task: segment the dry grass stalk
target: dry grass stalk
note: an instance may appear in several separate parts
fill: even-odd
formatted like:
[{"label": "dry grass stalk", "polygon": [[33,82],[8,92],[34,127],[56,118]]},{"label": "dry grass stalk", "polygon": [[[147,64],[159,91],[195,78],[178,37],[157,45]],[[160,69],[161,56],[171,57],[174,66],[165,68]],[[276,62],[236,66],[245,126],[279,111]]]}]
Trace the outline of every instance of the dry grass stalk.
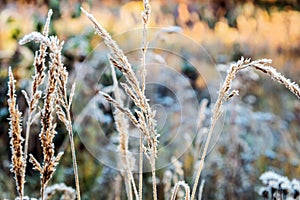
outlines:
[{"label": "dry grass stalk", "polygon": [[[28,95],[24,92],[24,93],[28,100],[29,107],[31,112],[34,112],[35,104],[31,102],[37,99],[35,94],[41,94],[37,87],[42,83],[44,78],[45,62],[44,58],[46,53],[46,49],[49,48],[51,52],[50,57],[51,61],[49,65],[48,76],[48,83],[45,96],[44,106],[41,112],[41,123],[42,127],[40,135],[40,139],[42,144],[44,157],[43,168],[31,154],[30,161],[34,164],[34,168],[38,170],[41,174],[41,192],[42,198],[44,197],[43,193],[47,184],[55,170],[55,166],[57,165],[62,153],[59,153],[55,158],[54,153],[54,148],[53,139],[56,133],[55,129],[56,125],[52,122],[54,118],[53,114],[56,108],[58,118],[63,122],[67,129],[71,145],[72,158],[76,185],[77,197],[80,200],[80,192],[78,172],[76,159],[75,148],[73,138],[72,121],[70,112],[72,101],[75,91],[75,84],[73,84],[69,98],[67,94],[68,73],[62,62],[61,55],[62,47],[64,43],[59,41],[57,37],[52,36],[48,37],[50,18],[52,14],[52,10],[49,10],[48,16],[44,30],[43,35],[36,32],[31,33],[25,36],[20,42],[21,45],[31,41],[40,42],[40,55],[36,53],[35,62],[36,76],[35,74],[32,88],[33,98],[29,101]],[[32,121],[29,120],[29,126]],[[54,98],[57,94],[58,98]]]},{"label": "dry grass stalk", "polygon": [[272,60],[268,59],[263,59],[252,61],[249,59],[245,59],[242,57],[239,61],[231,66],[228,72],[224,82],[219,91],[218,99],[215,104],[213,109],[213,113],[207,139],[206,140],[203,152],[200,161],[200,163],[195,180],[192,192],[191,199],[192,200],[194,199],[198,184],[201,173],[204,166],[204,162],[210,141],[214,128],[218,119],[222,113],[223,109],[223,104],[228,100],[234,96],[238,95],[238,90],[231,90],[232,81],[234,80],[238,72],[243,69],[250,67],[260,71],[270,76],[274,80],[282,84],[287,88],[299,98],[300,98],[300,90],[299,85],[294,82],[292,82],[276,71],[273,67],[269,66]]},{"label": "dry grass stalk", "polygon": [[143,134],[147,142],[147,146],[143,146],[143,151],[150,163],[152,173],[153,189],[153,196],[154,200],[157,200],[156,193],[156,187],[155,164],[157,156],[157,151],[158,139],[159,135],[156,131],[156,120],[154,119],[155,113],[151,108],[141,87],[132,68],[123,52],[118,46],[108,33],[96,20],[92,15],[88,13],[82,8],[81,9],[87,16],[91,21],[95,27],[96,33],[104,39],[104,43],[108,46],[111,51],[110,60],[114,66],[122,72],[126,79],[127,84],[121,84],[127,94],[139,109],[140,110],[134,110],[138,117],[137,120],[132,113],[127,109],[123,108],[120,104],[108,95],[102,93],[104,97],[118,109],[130,118],[129,119]]},{"label": "dry grass stalk", "polygon": [[[122,84],[125,90],[134,102],[138,108],[140,108],[142,112],[146,115],[147,121],[146,125],[149,126],[147,131],[143,127],[132,118],[129,119],[144,133],[148,143],[147,150],[148,153],[157,156],[157,138],[160,136],[156,133],[155,126],[156,123],[154,118],[155,112],[151,110],[151,108],[144,94],[139,87],[139,83],[132,68],[123,52],[112,39],[105,29],[104,29],[98,24],[93,16],[82,9],[82,10],[88,17],[94,25],[97,33],[103,38],[105,43],[110,49],[112,53],[110,59],[114,66],[122,72],[127,80],[128,84]],[[117,103],[111,100],[111,103],[116,104],[116,107],[122,111],[126,111]]]},{"label": "dry grass stalk", "polygon": [[48,73],[48,83],[45,96],[44,104],[43,108],[41,112],[41,131],[39,135],[43,150],[43,165],[41,166],[35,158],[30,154],[30,161],[34,166],[34,168],[40,172],[41,176],[41,193],[42,199],[44,196],[44,192],[48,182],[51,178],[60,159],[63,153],[59,153],[55,158],[54,153],[54,147],[53,140],[57,131],[55,131],[56,125],[54,122],[54,116],[53,116],[55,109],[54,102],[55,104],[55,97],[57,90],[57,83],[58,69],[61,62],[61,57],[60,53],[62,45],[56,37],[50,37],[50,45],[49,47],[51,50],[50,56],[51,60]]},{"label": "dry grass stalk", "polygon": [[192,200],[194,199],[198,184],[202,169],[203,169],[204,163],[204,162],[210,141],[214,128],[218,119],[222,113],[223,108],[222,106],[224,102],[234,95],[237,94],[235,90],[231,91],[231,84],[239,70],[243,69],[242,68],[241,64],[239,62],[236,64],[232,65],[228,72],[225,80],[219,91],[219,95],[217,101],[214,106],[213,111],[213,116],[212,116],[209,130],[207,139],[206,140],[203,152],[201,157],[200,162],[195,180],[192,192],[191,198]]},{"label": "dry grass stalk", "polygon": [[[40,172],[41,178],[41,196],[43,200],[44,194],[47,184],[51,178],[60,159],[63,154],[62,152],[55,156],[54,155],[54,145],[53,140],[57,131],[55,131],[56,125],[54,122],[55,101],[58,90],[58,84],[61,83],[57,80],[66,75],[61,70],[63,66],[61,58],[61,52],[63,44],[57,37],[53,36],[48,37],[47,31],[47,27],[44,35],[34,32],[27,35],[21,40],[20,39],[20,44],[24,44],[31,41],[40,42],[46,48],[47,46],[50,50],[50,60],[48,72],[47,87],[45,92],[44,103],[43,107],[40,114],[41,116],[41,130],[39,136],[41,143],[43,151],[43,161],[42,165],[30,154],[30,161],[33,165],[36,170]],[[49,13],[47,23],[49,23],[52,11],[50,9]]]},{"label": "dry grass stalk", "polygon": [[[31,125],[36,118],[36,116],[40,114],[39,113],[35,113],[38,102],[40,99],[42,95],[42,91],[39,90],[39,86],[44,82],[46,65],[45,67],[45,59],[47,47],[43,41],[40,45],[39,53],[37,50],[35,53],[34,63],[33,63],[35,71],[35,76],[34,74],[33,79],[30,98],[29,95],[23,90],[22,92],[24,95],[27,102],[29,108],[28,113],[28,117],[26,123],[26,127],[25,146],[25,151],[24,153],[26,162],[27,162],[28,148],[30,129]],[[50,19],[52,15],[52,10],[49,10],[46,22],[44,27],[43,34],[44,38],[48,37],[49,27],[50,23]]]},{"label": "dry grass stalk", "polygon": [[115,195],[114,200],[121,200],[121,194],[122,188],[121,190],[122,186],[122,178],[121,174],[118,174],[115,179],[115,183],[114,185],[115,191]]},{"label": "dry grass stalk", "polygon": [[10,116],[9,121],[10,127],[9,131],[9,135],[11,139],[10,142],[12,153],[11,161],[12,159],[11,168],[11,172],[15,173],[14,174],[17,188],[18,195],[19,193],[19,198],[22,200],[24,195],[25,172],[26,166],[26,161],[24,156],[22,144],[24,140],[21,134],[22,134],[22,128],[21,124],[22,118],[21,119],[22,114],[18,109],[17,102],[16,104],[15,86],[15,82],[13,74],[11,70],[11,68],[9,68],[8,97],[8,104]]},{"label": "dry grass stalk", "polygon": [[79,200],[81,199],[80,190],[79,180],[78,169],[76,158],[75,146],[73,136],[73,131],[71,115],[71,108],[72,102],[75,92],[75,82],[72,86],[70,94],[68,99],[67,91],[68,75],[68,73],[66,68],[63,64],[60,59],[59,69],[57,89],[57,94],[58,98],[56,100],[56,105],[55,105],[57,113],[58,118],[63,122],[68,132],[71,148],[72,160],[74,172],[76,189],[77,193],[77,199]]},{"label": "dry grass stalk", "polygon": [[[129,135],[128,133],[129,123],[127,119],[125,118],[125,114],[118,109],[116,109],[114,113],[116,128],[119,134],[119,148],[121,159],[121,163],[124,171],[123,174],[122,174],[125,180],[126,191],[128,199],[133,199],[132,191],[132,187],[133,187],[134,192],[136,199],[139,199],[139,195],[137,191],[136,187],[132,173],[132,168],[134,164],[133,158],[128,148],[128,139]],[[123,102],[121,98],[117,79],[114,67],[112,63],[110,63],[111,70],[112,74],[113,84],[113,89],[116,101],[119,102],[120,106],[123,106]]]},{"label": "dry grass stalk", "polygon": [[[151,11],[151,7],[149,3],[149,0],[143,0],[143,3],[144,9],[141,14],[142,18],[143,25],[142,42],[142,46],[141,50],[142,56],[141,63],[142,67],[141,80],[142,78],[141,88],[143,93],[145,93],[146,81],[146,53],[148,44],[147,43],[147,26],[150,16]],[[139,192],[140,200],[142,200],[143,184],[143,141],[142,132],[140,132],[139,151]],[[153,193],[156,193],[156,188],[156,183],[152,185],[155,186],[155,188],[153,188]]]},{"label": "dry grass stalk", "polygon": [[300,99],[300,88],[298,84],[283,76],[283,75],[276,71],[276,69],[270,66],[261,65],[259,62],[258,64],[254,65],[251,66],[255,68],[255,69],[260,71],[266,74],[272,78],[275,81],[283,85],[288,89],[295,95]]},{"label": "dry grass stalk", "polygon": [[176,196],[179,189],[179,187],[183,187],[185,190],[185,200],[190,200],[190,188],[188,184],[187,184],[183,181],[179,181],[175,184],[173,192],[171,199],[172,200],[176,200]]},{"label": "dry grass stalk", "polygon": [[142,77],[142,81],[141,85],[142,91],[143,93],[145,90],[146,68],[146,59],[147,45],[148,47],[147,40],[147,25],[149,21],[151,11],[151,7],[149,3],[149,0],[143,0],[143,3],[144,9],[141,14],[142,18],[143,25],[142,42],[142,46],[141,50],[142,56],[141,62],[142,66],[142,71],[141,75]]}]

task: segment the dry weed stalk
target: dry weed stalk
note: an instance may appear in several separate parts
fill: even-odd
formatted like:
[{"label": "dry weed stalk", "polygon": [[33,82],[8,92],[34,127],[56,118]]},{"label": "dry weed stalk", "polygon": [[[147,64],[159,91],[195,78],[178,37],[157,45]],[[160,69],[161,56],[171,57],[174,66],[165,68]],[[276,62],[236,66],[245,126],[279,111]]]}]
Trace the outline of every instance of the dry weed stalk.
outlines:
[{"label": "dry weed stalk", "polygon": [[[280,73],[276,71],[276,69],[270,66],[260,65],[262,64],[258,64],[256,65],[252,65],[255,69],[260,71],[271,77],[273,80],[283,85],[288,89],[295,95],[296,95],[299,100],[300,98],[300,88],[298,84],[285,77]],[[271,60],[268,61],[271,63]]]},{"label": "dry weed stalk", "polygon": [[140,84],[132,68],[122,50],[118,46],[108,33],[96,20],[96,19],[82,8],[81,9],[87,16],[91,21],[95,27],[96,33],[104,39],[104,43],[108,46],[111,51],[110,60],[113,65],[122,72],[126,79],[127,83],[122,83],[121,85],[124,89],[126,93],[131,99],[134,103],[139,109],[134,110],[138,117],[138,119],[136,119],[129,109],[124,108],[115,100],[107,94],[102,93],[106,100],[112,104],[118,109],[126,115],[129,119],[143,134],[147,142],[147,146],[143,146],[143,151],[150,163],[152,173],[153,193],[153,199],[156,200],[157,198],[156,189],[156,185],[155,164],[157,156],[157,151],[158,139],[159,135],[156,131],[156,127],[155,112],[151,108],[142,89],[141,90]]},{"label": "dry weed stalk", "polygon": [[115,195],[114,200],[121,200],[121,194],[122,188],[121,190],[122,186],[122,178],[121,174],[118,174],[115,179],[115,183],[114,185],[115,191]]},{"label": "dry weed stalk", "polygon": [[[137,191],[136,187],[132,173],[132,168],[134,164],[134,159],[131,154],[131,153],[128,148],[128,139],[129,135],[128,132],[129,124],[127,118],[126,118],[124,113],[117,109],[116,109],[114,113],[116,128],[119,134],[119,148],[121,159],[121,163],[123,167],[124,171],[122,175],[124,176],[125,182],[126,191],[128,199],[133,199],[132,191],[132,187],[133,187],[134,193],[136,197],[136,199],[139,199],[139,195]],[[112,63],[110,63],[111,70],[112,74],[113,84],[113,89],[116,101],[122,106],[123,106],[122,100],[120,94],[118,83],[114,67]]]},{"label": "dry weed stalk", "polygon": [[268,65],[272,62],[270,59],[263,59],[252,61],[249,59],[245,59],[242,57],[239,61],[231,66],[228,72],[224,82],[219,91],[218,98],[214,106],[213,111],[213,116],[212,116],[209,130],[207,139],[206,140],[204,148],[200,161],[200,163],[195,180],[192,192],[191,199],[192,200],[194,199],[198,184],[201,173],[204,166],[204,162],[207,152],[211,137],[215,126],[218,119],[221,115],[223,111],[223,104],[228,100],[234,96],[238,95],[238,90],[231,90],[232,81],[234,80],[237,73],[241,70],[249,67],[260,71],[270,76],[274,81],[278,82],[286,87],[300,99],[300,90],[299,85],[294,82],[292,82],[278,72],[272,67]]},{"label": "dry weed stalk", "polygon": [[[14,78],[10,67],[9,70],[9,98],[8,102],[10,114],[11,114],[10,121],[11,126],[9,134],[12,139],[11,141],[12,145],[12,170],[15,174],[16,184],[20,199],[23,199],[23,194],[25,179],[25,173],[27,164],[28,146],[29,137],[30,131],[30,127],[33,121],[35,121],[39,115],[39,112],[35,113],[38,102],[42,96],[42,92],[37,88],[43,83],[45,75],[45,59],[47,46],[43,43],[41,43],[39,52],[35,53],[34,63],[35,73],[33,77],[32,88],[32,92],[30,96],[23,89],[22,92],[28,105],[29,109],[28,117],[26,123],[25,149],[23,154],[22,146],[21,144],[24,140],[21,135],[22,130],[21,125],[21,114],[18,110],[16,103],[15,93]],[[52,14],[52,10],[50,10],[47,18],[43,33],[44,36],[47,37],[49,28],[50,18]],[[34,33],[34,38],[39,38],[40,35]],[[24,38],[27,40],[29,38]]]},{"label": "dry weed stalk", "polygon": [[56,133],[55,129],[56,127],[56,123],[54,123],[54,116],[53,116],[55,109],[55,101],[57,89],[58,70],[61,63],[61,58],[60,51],[61,53],[62,43],[55,37],[50,37],[46,39],[49,46],[48,46],[51,51],[50,56],[51,61],[50,61],[48,73],[47,87],[45,95],[44,103],[43,107],[41,111],[41,130],[39,136],[43,150],[43,161],[42,166],[30,153],[30,161],[33,165],[36,170],[40,172],[41,178],[41,194],[42,200],[44,197],[44,192],[48,182],[51,178],[60,159],[63,154],[61,151],[57,156],[54,156],[54,145],[53,140]]},{"label": "dry weed stalk", "polygon": [[56,98],[56,105],[55,105],[57,113],[58,118],[63,122],[67,130],[70,142],[71,148],[72,160],[75,179],[75,182],[77,194],[77,199],[79,200],[81,199],[80,190],[79,180],[78,169],[76,158],[75,146],[74,141],[73,135],[73,131],[71,115],[71,108],[72,102],[75,92],[75,82],[72,86],[70,94],[68,99],[67,91],[68,75],[68,73],[66,67],[64,66],[62,62],[60,62],[59,69],[58,79],[57,92],[58,98]]},{"label": "dry weed stalk", "polygon": [[[26,123],[25,149],[24,153],[26,162],[27,162],[28,150],[29,137],[31,124],[36,120],[39,115],[39,112],[35,113],[37,105],[42,95],[42,91],[39,90],[39,86],[44,83],[46,65],[45,67],[45,59],[47,47],[43,41],[40,45],[40,47],[39,51],[36,51],[33,65],[35,70],[35,76],[34,74],[33,79],[30,98],[26,91],[22,90],[22,92],[25,97],[26,101],[28,105],[28,117]],[[52,10],[49,10],[46,22],[44,28],[43,33],[44,37],[48,37],[49,27],[50,23],[50,19],[53,13]]]},{"label": "dry weed stalk", "polygon": [[10,126],[9,133],[10,138],[11,138],[10,142],[12,153],[11,161],[12,160],[11,166],[11,170],[14,174],[17,188],[17,191],[21,200],[23,199],[24,193],[25,174],[26,168],[26,161],[24,156],[22,144],[24,140],[21,134],[22,134],[22,128],[21,124],[22,118],[21,119],[22,114],[18,109],[15,92],[15,82],[13,74],[11,70],[11,68],[9,68],[8,97],[8,104],[10,116],[9,121]]},{"label": "dry weed stalk", "polygon": [[[151,11],[151,7],[149,3],[149,0],[143,0],[143,3],[144,9],[141,14],[142,18],[143,25],[142,40],[142,46],[141,50],[142,55],[141,62],[142,68],[141,77],[142,81],[141,86],[142,92],[145,93],[146,81],[146,59],[147,45],[148,47],[147,40],[147,25],[149,21]],[[139,192],[140,200],[142,200],[143,186],[143,141],[142,132],[140,131],[139,151]],[[156,184],[153,184],[153,193],[156,193]]]},{"label": "dry weed stalk", "polygon": [[149,0],[143,0],[143,3],[144,9],[141,14],[142,18],[143,25],[142,40],[142,46],[141,50],[142,56],[141,62],[142,66],[142,70],[143,70],[141,74],[142,78],[141,89],[142,87],[142,92],[145,92],[146,78],[146,54],[148,45],[147,40],[147,27],[149,20],[151,11],[151,7],[149,3]]},{"label": "dry weed stalk", "polygon": [[[64,123],[68,132],[71,143],[72,158],[74,170],[77,193],[77,198],[80,199],[80,194],[79,183],[76,159],[73,137],[72,124],[70,112],[72,100],[76,86],[73,84],[70,96],[68,99],[66,88],[68,80],[68,73],[62,62],[61,52],[64,42],[60,42],[56,36],[48,36],[48,32],[51,14],[53,10],[49,10],[47,21],[43,34],[33,32],[23,37],[19,42],[21,45],[32,41],[40,43],[40,54],[36,54],[35,61],[36,75],[34,76],[32,96],[29,100],[27,93],[23,92],[29,105],[30,112],[34,112],[37,103],[42,94],[38,89],[38,87],[43,81],[44,77],[45,63],[44,58],[46,53],[46,49],[49,48],[50,52],[50,59],[48,73],[47,86],[45,94],[43,107],[40,114],[41,120],[41,130],[39,135],[43,151],[43,161],[42,166],[31,154],[29,161],[34,165],[34,169],[40,172],[41,178],[41,197],[44,198],[44,193],[48,182],[51,178],[60,159],[63,153],[62,152],[55,156],[54,155],[54,145],[53,140],[56,133],[55,129],[56,127],[56,123],[54,123],[54,112],[57,111],[58,118]],[[32,121],[29,119],[27,128],[29,136],[29,128]]]}]

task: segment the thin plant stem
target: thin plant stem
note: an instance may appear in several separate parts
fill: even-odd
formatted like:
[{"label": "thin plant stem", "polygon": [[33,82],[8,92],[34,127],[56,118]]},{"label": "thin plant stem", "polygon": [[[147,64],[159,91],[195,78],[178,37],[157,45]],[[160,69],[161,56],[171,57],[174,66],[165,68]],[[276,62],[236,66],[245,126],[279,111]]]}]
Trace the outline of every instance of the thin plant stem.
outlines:
[{"label": "thin plant stem", "polygon": [[140,199],[139,198],[139,194],[138,194],[136,186],[134,181],[133,174],[132,175],[131,171],[129,171],[130,180],[131,180],[133,188],[134,193],[136,197],[136,200]]},{"label": "thin plant stem", "polygon": [[[116,123],[116,126],[118,130],[120,135],[119,134],[120,143],[122,143],[122,145],[120,145],[121,156],[124,157],[125,163],[125,168],[126,172],[125,179],[125,185],[127,189],[127,194],[129,199],[133,199],[132,191],[131,187],[131,183],[132,185],[136,199],[137,200],[139,199],[139,194],[138,194],[136,186],[132,172],[130,168],[130,163],[128,159],[128,131],[126,127],[127,123],[123,113],[118,110],[117,110],[115,114],[114,113],[115,118],[117,115],[116,122],[118,121],[119,123],[120,124]],[[122,101],[119,90],[115,69],[112,63],[110,64],[112,75],[115,99],[122,105]]]},{"label": "thin plant stem", "polygon": [[195,181],[192,192],[191,199],[192,200],[194,200],[195,195],[198,184],[202,169],[203,169],[204,163],[204,162],[209,145],[212,135],[215,125],[217,121],[218,120],[212,120],[212,123],[211,123],[207,139],[205,143],[205,145],[200,161],[200,163],[195,180]]},{"label": "thin plant stem", "polygon": [[79,178],[78,171],[78,167],[76,159],[75,147],[74,142],[73,133],[72,129],[71,120],[70,112],[68,110],[67,113],[67,119],[69,123],[68,132],[69,137],[70,141],[71,148],[72,160],[74,170],[75,182],[76,187],[77,199],[79,200],[81,199],[80,190]]},{"label": "thin plant stem", "polygon": [[132,192],[131,181],[130,177],[128,177],[129,175],[127,172],[124,176],[125,180],[124,183],[125,181],[125,186],[127,197],[129,200],[133,200],[133,196]]},{"label": "thin plant stem", "polygon": [[[199,181],[203,167],[204,167],[204,162],[208,149],[210,142],[216,123],[218,119],[222,113],[222,104],[224,103],[225,99],[228,100],[228,96],[231,96],[229,95],[228,94],[230,90],[231,84],[235,76],[239,69],[239,65],[235,65],[231,66],[230,70],[227,75],[224,83],[220,89],[218,98],[213,109],[213,116],[211,117],[211,121],[207,139],[206,138],[204,149],[202,154],[194,183],[192,191],[191,200],[194,200],[195,195]],[[237,93],[232,93],[232,94],[233,95]]]},{"label": "thin plant stem", "polygon": [[45,190],[45,186],[43,186],[45,185],[41,186],[41,199],[44,200],[45,199],[44,194]]},{"label": "thin plant stem", "polygon": [[151,7],[149,3],[149,0],[143,0],[144,8],[144,9],[141,15],[142,15],[143,28],[142,35],[142,46],[141,50],[142,56],[141,62],[142,66],[142,77],[141,89],[143,93],[145,92],[146,82],[146,61],[147,43],[147,26],[149,18],[150,17]]},{"label": "thin plant stem", "polygon": [[[146,62],[147,42],[147,25],[149,20],[151,9],[151,7],[149,3],[149,0],[143,0],[144,8],[143,12],[141,13],[143,25],[142,40],[142,46],[141,51],[142,55],[141,62],[142,66],[141,81],[141,90],[143,94],[145,94],[146,82]],[[140,200],[142,200],[143,184],[143,141],[142,132],[140,132],[139,149],[139,192]]]},{"label": "thin plant stem", "polygon": [[151,166],[152,178],[153,194],[153,200],[157,200],[157,194],[156,179],[156,170],[155,165],[156,161],[154,156],[152,153],[150,163]]},{"label": "thin plant stem", "polygon": [[75,185],[76,189],[77,197],[78,200],[81,200],[80,187],[79,180],[78,167],[76,157],[75,146],[74,141],[74,137],[72,125],[72,120],[70,112],[72,101],[73,95],[74,97],[75,87],[75,82],[72,86],[70,97],[69,100],[67,96],[66,90],[64,90],[64,94],[62,94],[66,105],[65,110],[66,118],[66,123],[65,125],[67,129],[70,142],[71,149],[72,161],[75,179]]},{"label": "thin plant stem", "polygon": [[[63,119],[64,117],[59,117],[63,122],[65,125],[66,129],[67,129],[70,142],[72,159],[73,168],[74,172],[75,182],[76,191],[78,200],[81,200],[80,189],[79,178],[78,171],[78,167],[76,159],[76,154],[75,150],[74,137],[72,125],[72,120],[70,112],[71,106],[75,91],[75,82],[72,86],[72,87],[69,99],[68,98],[66,87],[67,82],[68,78],[68,74],[64,66],[60,64],[61,70],[60,68],[61,73],[61,77],[59,78],[61,86],[59,91],[58,94],[62,100],[59,103],[64,107],[65,111],[65,114],[63,114],[66,119]],[[61,111],[61,109],[57,104],[57,109]]]},{"label": "thin plant stem", "polygon": [[142,132],[140,132],[139,149],[139,199],[142,200],[143,183],[143,143]]},{"label": "thin plant stem", "polygon": [[25,140],[24,155],[25,161],[27,162],[28,151],[29,137],[31,124],[32,122],[31,123],[32,117],[32,113],[30,110],[28,113],[28,118],[26,124],[26,131]]},{"label": "thin plant stem", "polygon": [[118,174],[115,180],[115,195],[114,200],[121,200],[121,192],[122,188],[121,190],[122,184],[121,185],[122,181],[122,178],[120,174]]}]

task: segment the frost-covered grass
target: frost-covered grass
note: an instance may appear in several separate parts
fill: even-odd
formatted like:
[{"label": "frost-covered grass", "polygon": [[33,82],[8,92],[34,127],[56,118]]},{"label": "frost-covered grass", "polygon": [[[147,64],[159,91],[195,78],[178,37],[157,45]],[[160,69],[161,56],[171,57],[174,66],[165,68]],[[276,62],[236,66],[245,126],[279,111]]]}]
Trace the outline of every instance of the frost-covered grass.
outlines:
[{"label": "frost-covered grass", "polygon": [[[95,19],[91,14],[86,13],[95,27],[97,32],[104,40],[111,52],[109,59],[112,71],[119,70],[126,77],[126,82],[120,84],[121,88],[117,87],[116,72],[111,73],[114,84],[114,98],[110,94],[100,93],[118,110],[113,113],[119,140],[120,163],[124,168],[125,173],[118,173],[103,169],[101,179],[105,178],[105,172],[109,175],[118,174],[113,184],[117,189],[108,194],[109,198],[149,199],[148,195],[152,193],[152,199],[157,199],[162,196],[166,199],[182,198],[189,200],[208,196],[217,199],[236,197],[248,198],[254,190],[251,179],[257,179],[259,173],[253,165],[254,161],[261,159],[262,152],[266,149],[266,157],[274,158],[275,154],[272,150],[283,145],[288,145],[292,140],[280,134],[288,130],[276,115],[254,111],[252,106],[237,99],[243,88],[236,87],[235,80],[242,86],[249,71],[243,74],[244,70],[256,71],[268,76],[276,82],[281,84],[297,97],[300,98],[300,90],[298,84],[291,81],[273,68],[269,59],[254,60],[242,58],[228,67],[225,80],[218,92],[218,98],[216,102],[211,102],[209,107],[203,99],[201,108],[203,124],[201,130],[207,137],[187,150],[181,161],[174,158],[169,169],[165,169],[162,173],[157,173],[156,167],[157,149],[159,138],[156,128],[155,112],[150,105],[145,94],[146,86],[145,82],[146,72],[145,68],[140,72],[135,72],[122,51],[108,33]],[[63,191],[64,199],[75,199],[75,190],[79,200],[80,198],[79,178],[80,173],[77,169],[72,127],[71,110],[72,98],[76,92],[74,87],[68,95],[66,87],[68,77],[68,73],[62,62],[61,53],[63,42],[59,41],[58,37],[49,36],[47,31],[42,34],[34,32],[24,37],[21,43],[32,41],[41,43],[40,50],[36,54],[34,63],[35,71],[33,78],[31,93],[23,92],[29,108],[29,114],[25,119],[26,134],[25,145],[23,144],[20,113],[16,101],[14,74],[9,69],[9,91],[10,131],[12,155],[12,171],[15,177],[18,195],[21,200],[31,193],[27,191],[24,195],[24,186],[27,175],[25,169],[27,165],[28,141],[29,128],[34,121],[39,121],[41,125],[39,140],[41,144],[43,158],[41,163],[38,158],[31,156],[29,161],[33,164],[33,168],[40,173],[40,195],[42,199],[46,199],[54,193]],[[55,156],[55,145],[53,141],[56,134],[56,119],[60,120],[65,127],[70,139],[76,190],[61,184],[47,187],[63,155],[60,153]],[[270,172],[263,174],[260,178],[266,186],[258,191],[263,197],[280,199],[289,198],[297,198],[299,194],[299,182],[290,180]],[[151,167],[151,175],[148,180],[143,178],[142,157],[139,161],[139,172],[135,174],[132,171],[133,166],[137,164],[131,157],[128,141],[129,121],[133,124],[144,138],[140,140],[140,154],[145,156]],[[212,157],[207,157],[216,123],[223,113],[225,105],[228,106],[229,120],[225,126],[217,148],[212,151]],[[117,96],[122,87],[125,93],[135,104],[135,109],[124,107],[124,102]],[[142,17],[145,35],[147,21],[150,16],[150,6],[148,1],[144,1],[144,9]],[[142,47],[142,66],[145,66],[147,42],[143,40]],[[45,60],[46,52],[45,48],[49,48],[50,52],[49,57],[50,63],[46,67]],[[38,89],[43,82],[45,77],[47,77],[46,88],[44,93]],[[270,141],[270,138],[275,138],[280,141]],[[245,77],[239,79],[239,72]],[[106,191],[109,186],[105,186],[102,191]],[[207,184],[207,188],[216,187],[211,190],[205,189]],[[273,128],[275,124],[279,129]],[[257,133],[256,137],[250,136]],[[48,76],[44,71],[48,71]],[[41,108],[36,107],[41,104]]]}]

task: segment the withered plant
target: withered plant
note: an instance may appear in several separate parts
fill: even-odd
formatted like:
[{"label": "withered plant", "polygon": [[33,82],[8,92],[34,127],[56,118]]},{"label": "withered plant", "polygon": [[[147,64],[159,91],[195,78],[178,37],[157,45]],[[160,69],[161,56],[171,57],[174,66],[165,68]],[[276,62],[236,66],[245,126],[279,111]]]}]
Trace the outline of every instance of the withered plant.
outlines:
[{"label": "withered plant", "polygon": [[[43,161],[40,163],[31,153],[29,161],[33,164],[35,170],[39,171],[40,175],[41,189],[40,191],[42,200],[45,198],[45,190],[64,152],[58,153],[55,157],[55,149],[53,140],[56,134],[56,128],[55,115],[61,120],[67,129],[70,140],[76,187],[77,197],[80,200],[80,192],[75,150],[73,139],[72,121],[70,111],[75,89],[75,84],[73,84],[69,97],[67,94],[68,72],[62,62],[61,52],[64,42],[59,40],[56,36],[48,36],[50,20],[53,10],[49,10],[43,33],[33,32],[23,37],[19,42],[22,45],[32,41],[40,43],[40,50],[36,51],[33,65],[35,70],[32,83],[30,94],[23,90],[22,93],[24,94],[28,107],[28,116],[26,122],[25,151],[23,154],[22,137],[21,116],[16,103],[14,79],[11,69],[9,68],[9,95],[8,103],[11,116],[9,120],[11,125],[10,130],[12,149],[12,170],[15,174],[15,176],[19,198],[22,199],[24,195],[23,194],[25,179],[25,173],[27,162],[28,146],[30,135],[30,128],[33,122],[40,119],[41,130],[39,136],[43,152]],[[48,65],[44,64],[47,53],[47,48],[50,53],[49,55],[50,61]],[[43,93],[39,88],[43,83],[46,78],[46,89]],[[43,95],[43,107],[38,109],[37,108],[40,100]],[[46,76],[46,70],[48,71]]]}]

